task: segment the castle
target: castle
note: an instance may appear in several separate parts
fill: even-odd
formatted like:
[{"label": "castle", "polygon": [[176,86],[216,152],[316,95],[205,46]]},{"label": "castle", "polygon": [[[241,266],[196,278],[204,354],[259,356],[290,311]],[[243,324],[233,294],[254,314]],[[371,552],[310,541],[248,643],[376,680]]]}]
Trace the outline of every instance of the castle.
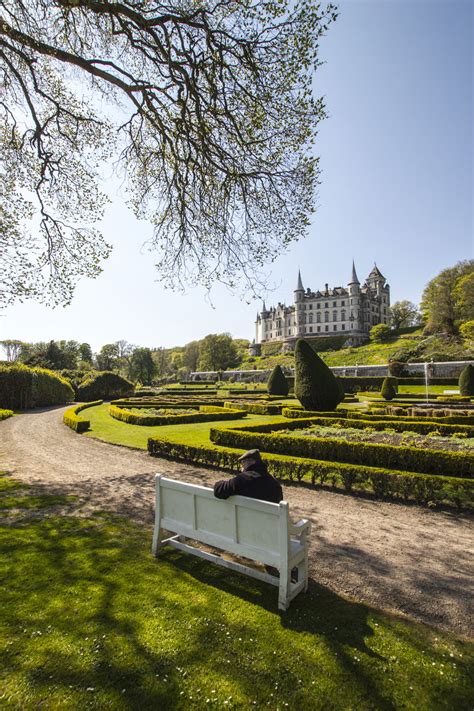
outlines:
[{"label": "castle", "polygon": [[264,303],[261,312],[257,314],[255,340],[251,347],[258,354],[260,344],[268,342],[282,342],[282,350],[292,349],[296,340],[301,337],[332,336],[347,336],[348,345],[358,345],[367,339],[370,329],[376,324],[389,322],[390,288],[385,278],[375,264],[362,287],[361,287],[353,261],[351,280],[346,287],[335,287],[330,289],[326,283],[324,290],[314,292],[303,287],[300,270],[298,274],[297,286],[294,292],[294,303],[291,307],[280,303],[267,310]]}]

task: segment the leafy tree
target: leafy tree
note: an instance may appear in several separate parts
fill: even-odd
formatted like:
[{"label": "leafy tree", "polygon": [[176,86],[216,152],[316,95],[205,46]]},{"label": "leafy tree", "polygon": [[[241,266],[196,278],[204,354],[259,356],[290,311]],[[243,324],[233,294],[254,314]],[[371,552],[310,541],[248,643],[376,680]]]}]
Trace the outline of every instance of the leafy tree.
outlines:
[{"label": "leafy tree", "polygon": [[344,397],[343,390],[332,372],[304,339],[298,339],[295,348],[295,395],[305,410],[334,410]]},{"label": "leafy tree", "polygon": [[[334,6],[321,7],[316,0],[205,0],[169,2],[130,0],[12,0],[0,4],[0,63],[2,80],[0,174],[0,251],[4,278],[0,302],[36,297],[55,302],[69,302],[76,282],[82,275],[96,277],[111,248],[92,225],[101,217],[105,200],[98,187],[99,165],[113,155],[129,183],[131,202],[138,217],[150,219],[156,230],[150,244],[163,255],[158,265],[163,281],[175,287],[187,279],[209,285],[215,278],[234,285],[238,275],[253,286],[255,269],[281,252],[281,247],[303,235],[312,209],[320,173],[312,145],[325,110],[323,101],[312,96],[313,70],[318,67],[319,40],[337,14]],[[26,229],[32,214],[38,217],[39,232]]]},{"label": "leafy tree", "polygon": [[417,307],[414,303],[406,300],[396,302],[391,305],[390,310],[391,325],[393,329],[398,329],[402,327],[407,327],[416,325],[419,321],[420,315]]},{"label": "leafy tree", "polygon": [[439,274],[428,283],[422,295],[421,310],[426,323],[425,332],[430,333],[437,332],[456,333],[457,327],[457,322],[463,318],[463,314],[466,313],[466,300],[472,287],[470,279],[466,279],[463,286],[463,277],[467,277],[474,273],[474,260],[465,260],[458,263],[453,267],[442,270]]},{"label": "leafy tree", "polygon": [[139,381],[143,384],[148,385],[152,383],[155,372],[155,364],[153,360],[152,353],[149,348],[144,347],[142,348],[135,348],[131,357],[131,362],[130,373],[133,380]]},{"label": "leafy tree", "polygon": [[7,339],[7,340],[0,341],[0,344],[4,350],[6,354],[7,361],[11,362],[15,362],[19,357],[25,344],[18,340]]},{"label": "leafy tree", "polygon": [[276,395],[287,396],[289,391],[288,382],[282,370],[280,365],[276,365],[273,370],[269,378],[267,385],[267,390],[270,395]]},{"label": "leafy tree", "polygon": [[155,365],[155,372],[156,376],[162,378],[170,372],[170,359],[169,352],[164,348],[158,348],[152,351],[152,355]]},{"label": "leafy tree", "polygon": [[93,360],[93,355],[91,347],[89,343],[82,343],[79,347],[79,354],[80,360],[87,363],[92,364]]},{"label": "leafy tree", "polygon": [[470,320],[474,319],[474,261],[472,271],[459,278],[454,289],[454,296],[456,300],[459,320]]},{"label": "leafy tree", "polygon": [[369,336],[371,341],[378,343],[386,341],[390,338],[391,332],[390,327],[386,324],[377,324],[371,328]]},{"label": "leafy tree", "polygon": [[184,346],[183,360],[184,366],[189,370],[187,371],[193,372],[197,370],[199,360],[200,352],[200,341],[192,341]]},{"label": "leafy tree", "polygon": [[96,358],[97,364],[98,369],[102,371],[111,371],[117,369],[119,364],[118,361],[119,358],[117,344],[113,343],[111,344],[106,344],[102,346],[101,351],[97,354]]},{"label": "leafy tree", "polygon": [[199,370],[208,371],[224,371],[237,365],[238,361],[238,357],[237,350],[230,334],[208,334],[201,342],[200,347]]}]

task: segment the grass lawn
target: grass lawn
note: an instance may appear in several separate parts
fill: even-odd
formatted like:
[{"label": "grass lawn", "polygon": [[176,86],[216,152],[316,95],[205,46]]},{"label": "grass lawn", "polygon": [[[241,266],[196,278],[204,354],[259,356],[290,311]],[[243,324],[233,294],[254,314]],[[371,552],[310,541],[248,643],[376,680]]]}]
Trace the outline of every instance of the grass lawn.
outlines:
[{"label": "grass lawn", "polygon": [[[150,554],[151,530],[100,514],[88,519],[60,516],[44,507],[48,497],[42,500],[42,517],[20,502],[0,522],[4,585],[0,617],[1,707],[8,709],[156,709],[259,708],[307,710],[372,709],[462,710],[471,708],[474,686],[469,674],[474,657],[473,645],[427,627],[402,621],[341,597],[313,583],[307,595],[300,595],[285,614],[278,612],[276,589],[172,550],[157,561]],[[0,499],[19,491],[24,501],[29,491],[4,477],[0,478]]]},{"label": "grass lawn", "polygon": [[[235,427],[238,421],[232,420],[218,420],[210,422],[177,425],[155,426],[142,426],[132,425],[113,419],[108,413],[108,405],[99,405],[86,410],[91,429],[85,436],[101,439],[108,442],[146,450],[148,438],[159,436],[164,439],[174,442],[183,442],[190,445],[197,446],[204,444],[210,444],[209,435],[210,429],[215,426],[224,427]],[[240,421],[244,424],[255,424],[286,421],[286,419],[280,416],[248,415]]]}]

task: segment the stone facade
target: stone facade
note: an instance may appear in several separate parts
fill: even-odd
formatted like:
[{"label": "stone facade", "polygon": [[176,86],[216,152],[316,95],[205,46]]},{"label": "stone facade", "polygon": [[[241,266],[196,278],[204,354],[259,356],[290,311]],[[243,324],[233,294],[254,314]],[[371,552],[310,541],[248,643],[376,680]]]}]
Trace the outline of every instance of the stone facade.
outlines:
[{"label": "stone facade", "polygon": [[348,345],[358,345],[368,339],[370,329],[376,324],[389,322],[390,288],[376,264],[361,287],[353,262],[351,279],[347,286],[330,288],[326,284],[324,290],[314,292],[309,289],[304,289],[300,272],[298,274],[297,286],[294,292],[294,305],[288,306],[280,303],[275,307],[266,310],[265,303],[261,312],[257,314],[255,326],[255,341],[253,345],[255,352],[262,343],[282,341],[282,350],[293,347],[296,340],[302,337],[341,336],[346,334]]}]

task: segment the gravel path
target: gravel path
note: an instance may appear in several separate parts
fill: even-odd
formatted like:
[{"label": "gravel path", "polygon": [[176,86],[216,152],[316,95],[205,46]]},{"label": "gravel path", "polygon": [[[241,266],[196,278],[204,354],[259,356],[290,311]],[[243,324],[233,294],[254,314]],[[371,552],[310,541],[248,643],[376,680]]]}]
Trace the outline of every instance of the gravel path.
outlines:
[{"label": "gravel path", "polygon": [[[472,612],[474,569],[471,552],[474,548],[473,517],[358,498],[297,485],[285,485],[284,492],[294,518],[305,517],[313,521],[311,556],[311,579],[351,598],[449,630],[463,637],[473,637]],[[153,519],[153,475],[158,472],[187,481],[209,485],[223,476],[220,472],[149,457],[146,453],[115,446],[78,435],[62,424],[63,407],[23,414],[0,423],[0,469],[8,470],[18,479],[56,492],[79,495],[78,510],[85,515],[96,508],[121,513],[143,522],[149,530]]]}]

